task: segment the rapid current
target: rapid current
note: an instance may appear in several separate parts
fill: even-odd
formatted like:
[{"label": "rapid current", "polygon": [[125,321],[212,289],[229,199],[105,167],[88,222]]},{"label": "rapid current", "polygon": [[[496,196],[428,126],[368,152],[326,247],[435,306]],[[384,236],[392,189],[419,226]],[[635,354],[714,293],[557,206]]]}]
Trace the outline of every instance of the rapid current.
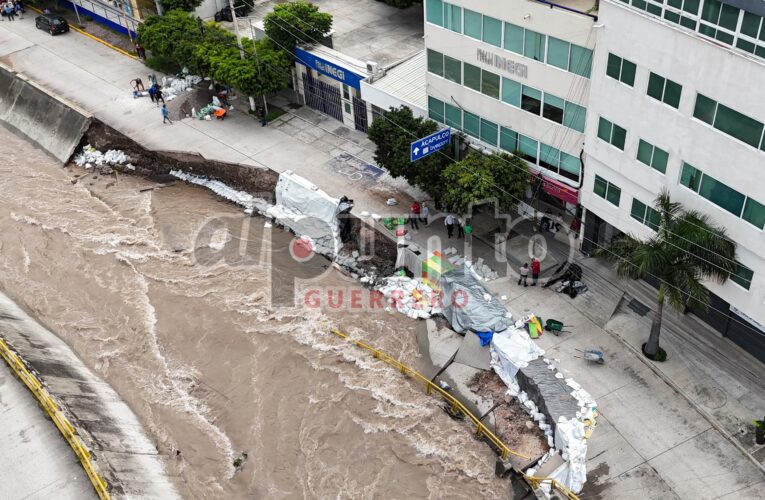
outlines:
[{"label": "rapid current", "polygon": [[[273,275],[277,288],[291,286],[290,272],[295,263],[288,256],[273,253],[270,265],[234,265],[224,259],[200,259],[198,231],[212,217],[234,220],[247,218],[240,209],[199,188],[178,184],[149,191],[154,183],[136,177],[87,175],[72,183],[84,171],[63,167],[31,144],[0,127],[0,289],[60,337],[129,404],[164,457],[167,471],[184,498],[495,498],[506,497],[507,483],[494,478],[494,454],[486,445],[473,439],[470,427],[450,419],[420,387],[360,349],[332,337],[328,330],[335,325],[413,366],[422,366],[415,336],[419,324],[395,313],[304,308],[271,308],[267,299]],[[264,228],[264,219],[248,217],[246,234],[218,231],[205,241],[205,251],[231,247],[232,238],[245,245],[261,245],[263,240],[289,241],[289,233]],[[329,267],[312,286],[347,287],[354,285]],[[245,451],[249,458],[236,470],[231,463]]]}]

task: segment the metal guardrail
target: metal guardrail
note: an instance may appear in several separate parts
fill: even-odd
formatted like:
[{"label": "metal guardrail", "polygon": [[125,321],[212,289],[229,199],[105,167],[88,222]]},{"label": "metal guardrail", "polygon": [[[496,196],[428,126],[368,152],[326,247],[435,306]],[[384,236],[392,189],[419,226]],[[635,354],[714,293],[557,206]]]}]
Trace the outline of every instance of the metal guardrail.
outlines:
[{"label": "metal guardrail", "polygon": [[504,461],[511,454],[527,460],[531,458],[509,448],[469,410],[458,400],[450,394],[415,370],[375,348],[363,342],[355,340],[335,327],[330,330],[335,335],[348,341],[372,353],[374,357],[395,368],[405,375],[424,385],[428,395],[435,395],[439,396],[448,403],[453,413],[460,412],[476,425],[476,437],[485,437],[494,447]]},{"label": "metal guardrail", "polygon": [[0,354],[18,378],[23,382],[36,398],[45,412],[54,423],[69,444],[85,470],[96,492],[101,500],[109,500],[108,484],[101,476],[93,464],[89,450],[84,446],[77,435],[76,431],[36,376],[30,372],[21,358],[6,344],[4,340],[0,338]]},{"label": "metal guardrail", "polygon": [[526,478],[532,486],[535,489],[539,488],[542,483],[549,483],[551,487],[551,490],[555,491],[556,490],[562,493],[567,499],[572,500],[580,500],[578,496],[572,491],[553,478],[544,477],[528,476],[527,474]]}]

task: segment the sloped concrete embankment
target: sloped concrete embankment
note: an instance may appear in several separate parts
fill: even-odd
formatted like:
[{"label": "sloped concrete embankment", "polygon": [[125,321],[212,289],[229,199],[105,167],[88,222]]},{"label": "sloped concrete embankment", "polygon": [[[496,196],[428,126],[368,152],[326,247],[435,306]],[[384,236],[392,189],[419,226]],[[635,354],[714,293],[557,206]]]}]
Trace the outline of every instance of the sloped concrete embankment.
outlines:
[{"label": "sloped concrete embankment", "polygon": [[158,451],[145,434],[137,418],[111,387],[90,371],[60,339],[37,323],[7,297],[0,292],[0,330],[3,338],[25,361],[56,399],[59,407],[76,429],[79,436],[94,458],[98,468],[108,483],[112,498],[174,499],[179,497],[167,476]]},{"label": "sloped concrete embankment", "polygon": [[25,137],[65,164],[68,161],[78,145],[83,134],[90,125],[91,117],[89,113],[58,97],[21,75],[0,64],[0,121],[8,128]]}]

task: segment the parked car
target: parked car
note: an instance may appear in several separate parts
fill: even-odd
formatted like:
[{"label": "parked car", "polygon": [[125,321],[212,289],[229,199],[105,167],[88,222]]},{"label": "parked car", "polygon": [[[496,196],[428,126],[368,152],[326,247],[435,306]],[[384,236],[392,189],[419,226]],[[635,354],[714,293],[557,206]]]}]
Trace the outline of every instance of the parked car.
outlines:
[{"label": "parked car", "polygon": [[68,32],[69,28],[68,22],[61,16],[53,14],[43,14],[35,18],[35,24],[36,28],[49,32],[52,35]]}]

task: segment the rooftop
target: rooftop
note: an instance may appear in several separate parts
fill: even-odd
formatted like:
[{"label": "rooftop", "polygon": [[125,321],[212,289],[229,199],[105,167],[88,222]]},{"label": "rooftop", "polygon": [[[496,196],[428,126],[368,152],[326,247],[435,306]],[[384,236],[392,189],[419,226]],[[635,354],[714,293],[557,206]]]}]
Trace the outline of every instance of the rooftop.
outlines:
[{"label": "rooftop", "polygon": [[403,101],[424,110],[427,110],[426,75],[426,60],[425,51],[421,50],[418,54],[406,61],[388,70],[384,76],[374,81],[370,84],[381,90],[397,97]]},{"label": "rooftop", "polygon": [[[423,4],[416,4],[406,9],[398,9],[374,0],[310,0],[322,11],[333,15],[333,48],[342,53],[362,61],[374,61],[383,67],[405,59],[423,49]],[[274,4],[283,3],[283,0],[256,0],[254,11],[249,15],[260,19],[273,10]],[[242,27],[249,31],[249,23],[243,20]],[[243,35],[248,32],[243,30]]]},{"label": "rooftop", "polygon": [[533,0],[539,3],[550,4],[568,9],[570,9],[580,13],[596,16],[598,15],[599,0]]}]

